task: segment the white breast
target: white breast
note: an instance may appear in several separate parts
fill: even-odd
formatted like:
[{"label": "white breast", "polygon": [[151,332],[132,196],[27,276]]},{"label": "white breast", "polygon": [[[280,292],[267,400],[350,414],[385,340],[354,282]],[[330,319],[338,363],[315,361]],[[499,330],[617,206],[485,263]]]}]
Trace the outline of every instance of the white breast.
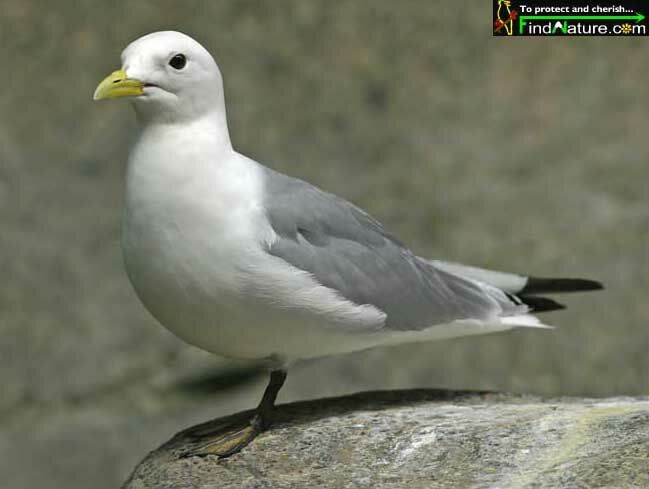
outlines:
[{"label": "white breast", "polygon": [[261,211],[259,207],[259,179],[256,167],[230,149],[218,151],[212,149],[209,136],[187,127],[180,131],[170,126],[148,130],[143,134],[129,157],[122,236],[122,247],[128,275],[143,303],[166,326],[184,338],[183,329],[196,330],[206,312],[204,304],[211,303],[210,314],[218,313],[220,306],[226,306],[241,284],[239,269],[247,260],[251,244],[261,241],[252,235],[262,229],[253,225]]}]

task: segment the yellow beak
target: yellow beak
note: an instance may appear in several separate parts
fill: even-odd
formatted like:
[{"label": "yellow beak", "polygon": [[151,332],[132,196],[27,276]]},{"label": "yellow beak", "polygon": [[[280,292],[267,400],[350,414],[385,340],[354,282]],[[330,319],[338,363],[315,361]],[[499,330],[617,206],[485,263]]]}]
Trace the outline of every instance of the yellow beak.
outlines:
[{"label": "yellow beak", "polygon": [[142,95],[144,92],[144,86],[142,82],[138,80],[128,78],[124,70],[117,70],[106,77],[97,87],[94,93],[93,99],[96,100]]}]

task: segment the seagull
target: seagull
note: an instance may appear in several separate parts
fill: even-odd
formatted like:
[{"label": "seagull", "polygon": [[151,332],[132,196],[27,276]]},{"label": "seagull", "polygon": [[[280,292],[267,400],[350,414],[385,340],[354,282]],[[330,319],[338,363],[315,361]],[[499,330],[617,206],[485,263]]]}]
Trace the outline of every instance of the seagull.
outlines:
[{"label": "seagull", "polygon": [[355,205],[306,182],[275,171],[237,152],[232,146],[227,125],[222,76],[214,59],[202,45],[184,33],[165,31],[148,34],[130,43],[121,54],[121,68],[107,76],[96,88],[94,100],[129,97],[136,114],[140,132],[128,158],[121,244],[127,275],[144,307],[165,327],[189,344],[227,358],[263,360],[271,376],[259,405],[248,418],[221,429],[187,456],[215,455],[224,457],[237,453],[271,425],[276,397],[286,378],[287,368],[296,361],[385,346],[499,332],[519,327],[548,328],[533,314],[564,307],[542,294],[602,289],[599,282],[581,279],[536,278],[419,257],[387,231],[380,222]]}]

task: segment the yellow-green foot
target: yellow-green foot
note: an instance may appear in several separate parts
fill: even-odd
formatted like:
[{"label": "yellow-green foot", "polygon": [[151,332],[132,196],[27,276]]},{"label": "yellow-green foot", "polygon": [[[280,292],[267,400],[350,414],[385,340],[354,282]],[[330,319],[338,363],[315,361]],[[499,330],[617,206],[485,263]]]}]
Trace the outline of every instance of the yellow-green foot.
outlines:
[{"label": "yellow-green foot", "polygon": [[186,457],[214,455],[224,458],[239,452],[253,441],[263,430],[266,427],[262,421],[261,415],[257,414],[250,420],[227,425],[211,433],[204,437],[200,444],[182,456]]},{"label": "yellow-green foot", "polygon": [[278,393],[286,379],[286,372],[282,370],[275,370],[271,372],[269,382],[261,401],[251,417],[231,421],[224,425],[214,427],[211,423],[197,427],[186,434],[198,440],[199,444],[193,449],[183,455],[183,457],[215,455],[222,457],[227,457],[240,451],[248,445],[263,431],[268,429],[274,408],[274,404]]}]

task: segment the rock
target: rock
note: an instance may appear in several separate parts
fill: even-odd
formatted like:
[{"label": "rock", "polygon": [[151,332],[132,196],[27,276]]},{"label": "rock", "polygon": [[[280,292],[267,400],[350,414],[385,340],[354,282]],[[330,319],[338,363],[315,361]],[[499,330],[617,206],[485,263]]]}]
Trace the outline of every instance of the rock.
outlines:
[{"label": "rock", "polygon": [[[576,398],[543,399],[525,396],[433,390],[414,390],[364,393],[351,396],[283,405],[278,410],[276,424],[242,452],[224,460],[213,456],[182,458],[182,454],[201,440],[192,439],[187,429],[148,455],[137,467],[124,485],[123,489],[278,488],[481,488],[632,488],[649,487],[649,398],[580,399]],[[208,422],[203,427],[223,423],[222,419]]]}]

